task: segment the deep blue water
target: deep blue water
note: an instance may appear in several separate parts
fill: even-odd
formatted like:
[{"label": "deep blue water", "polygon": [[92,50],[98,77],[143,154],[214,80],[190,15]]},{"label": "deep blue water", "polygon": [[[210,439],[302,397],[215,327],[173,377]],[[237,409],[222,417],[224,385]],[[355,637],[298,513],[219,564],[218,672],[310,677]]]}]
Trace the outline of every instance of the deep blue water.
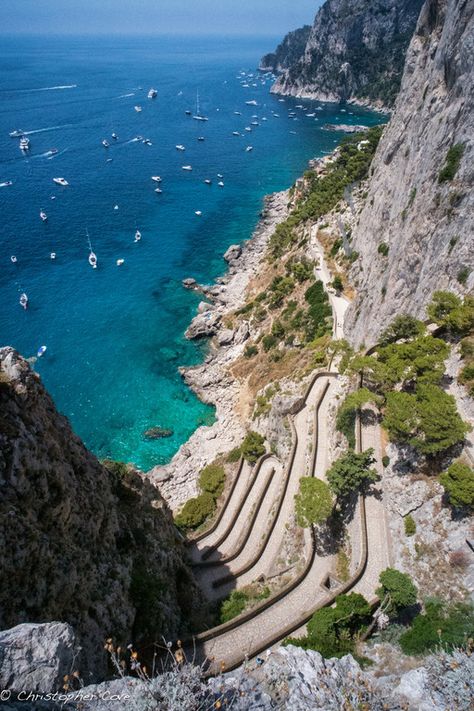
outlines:
[{"label": "deep blue water", "polygon": [[[308,159],[333,149],[338,136],[320,129],[325,122],[377,124],[381,117],[361,110],[288,99],[283,103],[269,93],[270,81],[243,88],[240,70],[254,71],[260,56],[275,46],[273,40],[156,39],[30,39],[3,39],[0,48],[0,182],[12,180],[13,186],[0,188],[0,344],[12,345],[28,358],[42,345],[47,345],[47,353],[34,364],[60,410],[70,418],[75,430],[98,456],[132,461],[145,469],[168,460],[199,424],[213,422],[213,409],[202,404],[181,381],[177,367],[199,362],[205,346],[186,342],[182,335],[195,309],[199,297],[181,287],[181,279],[190,275],[206,283],[224,271],[222,255],[228,245],[249,238],[256,223],[264,194],[288,187],[305,168]],[[173,438],[150,441],[142,437],[145,429],[158,425],[174,430]],[[21,154],[17,140],[7,135],[16,128],[28,132],[32,148],[26,157]],[[197,89],[208,123],[195,122],[184,113],[194,109]],[[95,271],[88,265],[87,227],[99,263]],[[162,195],[155,194],[151,175],[162,176]],[[29,296],[29,308],[25,312],[17,301],[24,290]],[[66,189],[54,185],[52,177],[64,177],[71,183]],[[132,139],[139,134],[152,140],[152,147]],[[310,106],[316,117],[306,117],[298,105]],[[159,90],[156,100],[146,99],[149,87]],[[260,125],[245,133],[256,114]],[[225,188],[218,188],[218,172],[224,175]],[[134,244],[135,229],[140,228],[142,241]],[[45,224],[39,218],[41,208],[49,215]],[[190,163],[194,171],[186,173],[180,167]],[[104,137],[111,142],[110,149],[100,145]],[[55,156],[44,155],[53,147],[59,149]],[[178,152],[174,145],[185,144],[186,152]],[[203,183],[205,177],[214,180],[211,188]],[[116,132],[120,139],[113,143],[110,133]],[[125,265],[116,267],[117,258],[125,259]],[[254,98],[258,107],[244,103]]]}]

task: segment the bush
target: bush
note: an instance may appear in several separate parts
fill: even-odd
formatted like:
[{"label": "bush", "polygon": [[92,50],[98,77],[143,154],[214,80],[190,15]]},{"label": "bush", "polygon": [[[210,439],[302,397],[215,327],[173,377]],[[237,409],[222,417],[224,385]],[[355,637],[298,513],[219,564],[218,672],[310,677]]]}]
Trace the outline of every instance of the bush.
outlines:
[{"label": "bush", "polygon": [[244,352],[244,357],[248,359],[258,354],[258,347],[255,345],[250,345],[250,344],[245,347]]},{"label": "bush", "polygon": [[464,267],[458,272],[457,277],[457,279],[460,284],[464,286],[466,283],[470,273],[470,269],[466,267]]},{"label": "bush", "polygon": [[327,294],[321,281],[317,281],[305,291],[305,299],[309,306],[306,316],[306,339],[308,342],[331,332],[332,328],[332,311]]},{"label": "bush", "polygon": [[253,431],[249,431],[246,436],[240,448],[241,455],[251,464],[255,463],[265,452],[264,437],[258,433]]},{"label": "bush", "polygon": [[408,538],[409,537],[413,536],[416,532],[416,523],[412,516],[409,513],[408,515],[404,517],[404,526],[405,534]]},{"label": "bush", "polygon": [[427,309],[428,316],[436,323],[455,335],[464,335],[470,333],[474,328],[474,297],[470,296],[466,296],[463,301],[453,293],[444,291],[438,291],[433,294],[432,301]]},{"label": "bush", "polygon": [[267,352],[273,348],[279,343],[278,339],[275,335],[271,334],[266,334],[262,339],[262,343],[264,351]]},{"label": "bush", "polygon": [[215,511],[216,505],[214,497],[211,493],[205,491],[197,497],[188,500],[180,512],[175,518],[175,524],[180,528],[189,529],[197,528]]},{"label": "bush", "polygon": [[427,601],[425,608],[425,613],[417,616],[410,629],[401,636],[399,642],[404,653],[410,655],[417,655],[429,652],[441,647],[448,651],[466,645],[468,639],[474,637],[474,609],[471,604],[459,603],[447,606],[438,599]]},{"label": "bush", "polygon": [[357,411],[361,409],[363,405],[370,403],[374,403],[378,405],[382,404],[382,398],[374,394],[366,388],[361,388],[356,391],[348,395],[338,410],[336,421],[336,427],[346,438],[351,449],[355,449],[355,427]]},{"label": "bush", "polygon": [[389,246],[387,243],[383,242],[378,245],[378,253],[386,257],[387,255],[388,257],[389,250]]},{"label": "bush", "polygon": [[343,455],[337,460],[333,464],[327,472],[327,480],[331,490],[339,500],[347,498],[355,492],[362,490],[366,487],[368,483],[376,481],[378,477],[377,471],[369,468],[374,461],[373,457],[374,449],[369,449],[364,452],[358,453],[350,451]]},{"label": "bush", "polygon": [[440,475],[439,480],[443,486],[449,498],[451,505],[459,508],[463,507],[474,508],[474,471],[467,465],[461,462],[454,462],[448,469],[448,470]]},{"label": "bush", "polygon": [[385,455],[382,458],[382,464],[384,468],[386,468],[388,467],[390,463],[390,459],[389,456]]},{"label": "bush", "polygon": [[332,511],[333,505],[331,493],[326,483],[318,479],[311,477],[302,477],[300,481],[299,493],[295,497],[295,509],[297,524],[302,527],[309,527],[314,524],[320,524],[326,521],[329,517]]},{"label": "bush", "polygon": [[438,182],[440,183],[453,180],[459,167],[464,151],[464,144],[458,142],[449,148],[444,165],[438,176]]},{"label": "bush", "polygon": [[381,587],[376,590],[376,594],[378,595],[382,602],[381,604],[388,613],[395,613],[404,608],[414,605],[417,600],[417,589],[408,575],[392,568],[388,568],[380,574],[379,579]]},{"label": "bush", "polygon": [[426,329],[423,323],[414,317],[408,314],[401,314],[395,318],[387,328],[383,332],[380,337],[379,343],[383,346],[393,343],[399,340],[411,340],[420,336],[424,333]]},{"label": "bush", "polygon": [[218,498],[224,489],[225,477],[225,471],[223,465],[210,464],[201,471],[199,479],[199,484],[202,490],[210,493],[214,498]]},{"label": "bush", "polygon": [[243,612],[249,599],[247,594],[243,591],[237,590],[233,590],[227,599],[222,602],[220,610],[220,623],[224,623],[234,618]]},{"label": "bush", "polygon": [[236,447],[230,451],[227,455],[227,462],[231,463],[235,463],[239,461],[242,455],[241,450],[241,445],[240,447]]},{"label": "bush", "polygon": [[336,275],[331,284],[332,288],[338,292],[342,292],[344,288],[343,282],[341,277],[338,275]]}]

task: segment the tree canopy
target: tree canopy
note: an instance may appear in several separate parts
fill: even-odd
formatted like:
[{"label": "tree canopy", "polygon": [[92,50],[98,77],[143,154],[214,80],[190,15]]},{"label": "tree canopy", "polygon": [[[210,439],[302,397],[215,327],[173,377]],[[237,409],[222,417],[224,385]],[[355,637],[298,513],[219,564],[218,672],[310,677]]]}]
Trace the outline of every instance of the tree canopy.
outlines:
[{"label": "tree canopy", "polygon": [[382,333],[379,340],[379,343],[384,346],[399,340],[410,340],[424,334],[426,328],[424,324],[413,316],[406,314],[399,314],[392,322]]},{"label": "tree canopy", "polygon": [[376,593],[382,601],[381,605],[388,613],[396,613],[403,608],[408,607],[415,604],[417,600],[417,589],[408,575],[393,568],[388,568],[380,574],[379,579],[381,586],[376,591]]},{"label": "tree canopy", "polygon": [[438,291],[433,294],[432,301],[428,307],[427,312],[430,318],[436,323],[455,335],[463,335],[468,333],[474,329],[474,296],[466,296],[463,301],[453,293],[445,291]]},{"label": "tree canopy", "polygon": [[333,504],[331,493],[329,488],[326,483],[316,478],[310,477],[302,477],[300,481],[299,493],[295,497],[295,505],[296,519],[299,526],[308,527],[314,524],[320,524],[326,521],[332,512]]},{"label": "tree canopy", "polygon": [[358,453],[351,451],[346,453],[333,463],[327,473],[327,480],[331,490],[339,500],[347,498],[354,492],[362,490],[368,483],[376,481],[378,477],[376,470],[369,468],[375,461],[373,457],[374,449],[369,449],[364,452]]},{"label": "tree canopy", "polygon": [[454,462],[448,469],[448,470],[440,475],[439,479],[445,490],[448,495],[450,503],[455,507],[467,507],[474,508],[474,472],[471,467],[461,462]]},{"label": "tree canopy", "polygon": [[255,463],[259,457],[265,454],[264,437],[258,433],[253,431],[249,431],[246,436],[241,446],[241,455],[250,463]]}]

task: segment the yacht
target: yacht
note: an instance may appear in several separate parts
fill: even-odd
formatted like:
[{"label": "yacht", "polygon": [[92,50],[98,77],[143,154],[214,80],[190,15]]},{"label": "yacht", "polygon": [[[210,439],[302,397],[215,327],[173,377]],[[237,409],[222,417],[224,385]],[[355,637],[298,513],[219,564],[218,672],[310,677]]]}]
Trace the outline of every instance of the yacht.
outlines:
[{"label": "yacht", "polygon": [[205,184],[210,185],[212,184],[212,180],[208,179],[206,179],[204,180]]},{"label": "yacht", "polygon": [[182,166],[182,170],[187,171],[192,171],[192,166],[190,165],[184,165],[186,166]]},{"label": "yacht", "polygon": [[155,182],[160,183],[162,182],[162,178],[159,176],[152,176],[151,179]]},{"label": "yacht", "polygon": [[28,298],[27,294],[23,292],[20,296],[19,301],[20,305],[26,310],[28,307]]},{"label": "yacht", "polygon": [[105,138],[103,141],[102,139],[102,145],[106,148],[108,148],[110,144],[109,143]]},{"label": "yacht", "polygon": [[20,139],[19,146],[22,151],[28,151],[30,147],[30,142],[28,138],[24,136],[23,135]]},{"label": "yacht", "polygon": [[7,181],[0,183],[0,187],[5,187],[10,186],[14,183],[10,180],[8,181]]},{"label": "yacht", "polygon": [[93,269],[97,269],[97,257],[95,253],[93,252],[89,235],[87,230],[86,229],[87,239],[88,239],[89,253],[88,261],[90,265]]},{"label": "yacht", "polygon": [[156,188],[155,191],[155,193],[159,194],[163,193],[163,190],[160,188]]},{"label": "yacht", "polygon": [[250,101],[246,101],[245,103],[250,106],[257,106],[258,104],[256,100],[248,100]]},{"label": "yacht", "polygon": [[123,265],[125,260],[121,258],[122,259],[117,259],[116,261],[116,265],[119,266]]},{"label": "yacht", "polygon": [[208,121],[208,117],[202,116],[200,112],[199,99],[199,94],[197,91],[196,104],[196,113],[193,115],[193,119],[199,121]]},{"label": "yacht", "polygon": [[253,146],[247,146],[245,150],[247,151],[245,152],[251,152],[253,150]]},{"label": "yacht", "polygon": [[17,261],[18,261],[16,256],[14,255],[13,254],[10,258],[12,263],[17,263]]},{"label": "yacht", "polygon": [[114,131],[111,135],[112,139],[114,140],[118,140],[118,136]]},{"label": "yacht", "polygon": [[50,258],[51,260],[55,260],[56,258],[56,254],[55,252],[51,252],[50,254]]},{"label": "yacht", "polygon": [[252,128],[250,127],[245,127],[245,131],[250,132],[252,131]]},{"label": "yacht", "polygon": [[252,121],[251,124],[251,126],[259,126],[259,122],[257,121]]},{"label": "yacht", "polygon": [[142,107],[138,105],[134,106],[134,108],[136,112],[140,112],[142,111]]},{"label": "yacht", "polygon": [[62,177],[56,177],[58,178],[53,178],[53,182],[54,182],[59,185],[64,186],[68,186],[69,184],[67,180],[66,180]]},{"label": "yacht", "polygon": [[152,146],[150,145],[152,145],[152,141],[148,138],[144,138],[142,142],[146,145]]},{"label": "yacht", "polygon": [[9,133],[10,138],[11,137],[14,138],[21,138],[23,135],[23,131],[19,130],[15,130]]},{"label": "yacht", "polygon": [[236,136],[240,136],[241,135],[240,132],[236,131],[233,131],[232,135]]},{"label": "yacht", "polygon": [[224,178],[223,177],[223,175],[221,174],[217,174],[217,177],[220,179]]},{"label": "yacht", "polygon": [[152,88],[151,87],[147,95],[149,99],[153,99],[156,98],[158,93],[156,89]]},{"label": "yacht", "polygon": [[135,237],[134,241],[135,243],[141,240],[141,232],[137,229],[135,235]]},{"label": "yacht", "polygon": [[179,144],[175,146],[178,151],[185,151],[185,146],[181,144]]},{"label": "yacht", "polygon": [[224,183],[223,181],[219,181],[218,184],[219,187],[224,187]]},{"label": "yacht", "polygon": [[42,209],[40,212],[40,217],[43,222],[46,222],[48,219],[47,215]]},{"label": "yacht", "polygon": [[58,149],[56,148],[52,148],[47,152],[49,156],[56,155],[58,153]]}]

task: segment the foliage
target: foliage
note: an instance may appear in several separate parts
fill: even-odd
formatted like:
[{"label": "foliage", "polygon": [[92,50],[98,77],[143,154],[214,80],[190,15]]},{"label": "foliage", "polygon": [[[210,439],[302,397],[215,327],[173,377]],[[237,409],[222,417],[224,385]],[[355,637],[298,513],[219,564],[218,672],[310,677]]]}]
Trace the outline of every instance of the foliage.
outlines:
[{"label": "foliage", "polygon": [[348,452],[335,461],[327,472],[327,480],[330,488],[339,500],[347,498],[353,493],[364,489],[368,483],[376,481],[378,477],[376,470],[369,468],[374,462],[373,455],[375,450],[369,449],[361,453]]},{"label": "foliage", "polygon": [[305,328],[307,341],[311,341],[326,334],[332,330],[332,311],[327,294],[321,281],[317,281],[305,291],[305,300],[310,305],[306,316],[306,324]]},{"label": "foliage", "polygon": [[325,522],[331,514],[333,505],[331,493],[326,483],[314,477],[302,477],[300,481],[299,493],[295,497],[295,508],[297,524],[303,527],[309,527],[314,524],[320,524]]},{"label": "foliage", "polygon": [[277,337],[275,335],[271,334],[266,334],[268,335],[263,336],[262,341],[263,348],[266,353],[277,345],[279,341]]},{"label": "foliage", "polygon": [[227,599],[223,601],[220,611],[220,622],[224,623],[241,614],[245,609],[248,599],[247,594],[243,591],[237,590],[233,590]]},{"label": "foliage", "polygon": [[258,458],[265,453],[264,437],[258,433],[253,431],[249,431],[246,436],[240,448],[241,454],[248,462],[252,464],[256,462]]},{"label": "foliage", "polygon": [[390,459],[389,456],[385,455],[382,458],[382,464],[384,468],[388,467],[390,463]]},{"label": "foliage", "polygon": [[378,253],[386,257],[388,256],[389,250],[389,245],[384,242],[380,242],[378,246],[378,250],[377,248]]},{"label": "foliage", "polygon": [[211,464],[201,470],[199,478],[199,484],[202,490],[210,493],[214,498],[218,498],[224,489],[225,477],[225,471],[223,465]]},{"label": "foliage", "polygon": [[205,491],[198,496],[187,501],[181,511],[175,516],[175,523],[179,528],[188,529],[196,528],[200,525],[215,511],[216,505],[214,497],[211,493]]},{"label": "foliage", "polygon": [[379,340],[380,345],[384,346],[399,340],[410,340],[422,335],[426,329],[423,323],[414,317],[408,314],[399,314],[382,333]]},{"label": "foliage", "polygon": [[379,580],[381,587],[376,590],[376,593],[382,601],[383,608],[390,614],[395,614],[402,609],[414,605],[417,600],[417,589],[409,576],[393,568],[388,568],[380,573]]},{"label": "foliage", "polygon": [[357,411],[361,409],[364,404],[373,403],[377,405],[381,405],[383,401],[382,397],[376,395],[366,388],[361,388],[348,395],[338,410],[336,421],[336,429],[345,435],[351,449],[355,449],[355,427]]},{"label": "foliage", "polygon": [[293,261],[289,266],[290,271],[293,277],[300,283],[306,281],[312,277],[314,269],[313,264],[309,260],[303,257],[298,261]]},{"label": "foliage", "polygon": [[239,461],[242,455],[241,448],[241,446],[232,449],[227,455],[227,462],[231,463],[235,463]]},{"label": "foliage", "polygon": [[446,158],[445,163],[438,176],[438,182],[440,183],[453,180],[459,167],[464,151],[464,144],[458,142],[449,148]]},{"label": "foliage", "polygon": [[467,507],[474,508],[474,472],[472,468],[461,462],[454,462],[448,469],[448,470],[440,475],[439,480],[448,495],[451,505],[455,507]]},{"label": "foliage", "polygon": [[425,607],[425,613],[416,616],[410,629],[401,636],[399,642],[404,654],[415,655],[422,654],[442,647],[446,650],[452,650],[466,645],[467,640],[474,638],[474,607],[469,603],[455,603],[447,606],[441,600],[433,599],[426,602]]},{"label": "foliage", "polygon": [[436,385],[419,385],[415,394],[411,394],[403,392],[390,392],[387,396],[387,403],[383,423],[392,440],[410,444],[422,454],[427,455],[437,455],[463,440],[470,427],[462,420],[457,411],[454,397],[446,393]]},{"label": "foliage", "polygon": [[437,291],[433,295],[431,304],[427,308],[428,317],[454,335],[465,335],[474,330],[474,296],[466,296],[463,301],[453,293],[444,291]]},{"label": "foliage", "polygon": [[474,397],[474,363],[472,361],[465,365],[459,374],[458,381],[466,387],[471,397]]},{"label": "foliage", "polygon": [[258,354],[258,348],[255,344],[250,344],[245,347],[244,352],[244,357],[248,359]]},{"label": "foliage", "polygon": [[409,514],[404,517],[404,526],[405,534],[408,538],[409,537],[413,536],[416,532],[416,523],[412,516]]},{"label": "foliage", "polygon": [[338,292],[342,292],[344,288],[343,282],[341,277],[338,275],[336,275],[333,280],[331,284],[332,288],[336,291]]},{"label": "foliage", "polygon": [[378,363],[386,366],[385,377],[391,380],[392,384],[401,384],[404,388],[409,383],[439,383],[445,371],[444,361],[449,355],[449,347],[445,342],[432,336],[422,336],[410,342],[398,344],[390,344],[379,349],[378,354]]},{"label": "foliage", "polygon": [[457,275],[457,279],[460,284],[465,285],[470,274],[470,269],[467,267],[462,267],[459,271]]}]

